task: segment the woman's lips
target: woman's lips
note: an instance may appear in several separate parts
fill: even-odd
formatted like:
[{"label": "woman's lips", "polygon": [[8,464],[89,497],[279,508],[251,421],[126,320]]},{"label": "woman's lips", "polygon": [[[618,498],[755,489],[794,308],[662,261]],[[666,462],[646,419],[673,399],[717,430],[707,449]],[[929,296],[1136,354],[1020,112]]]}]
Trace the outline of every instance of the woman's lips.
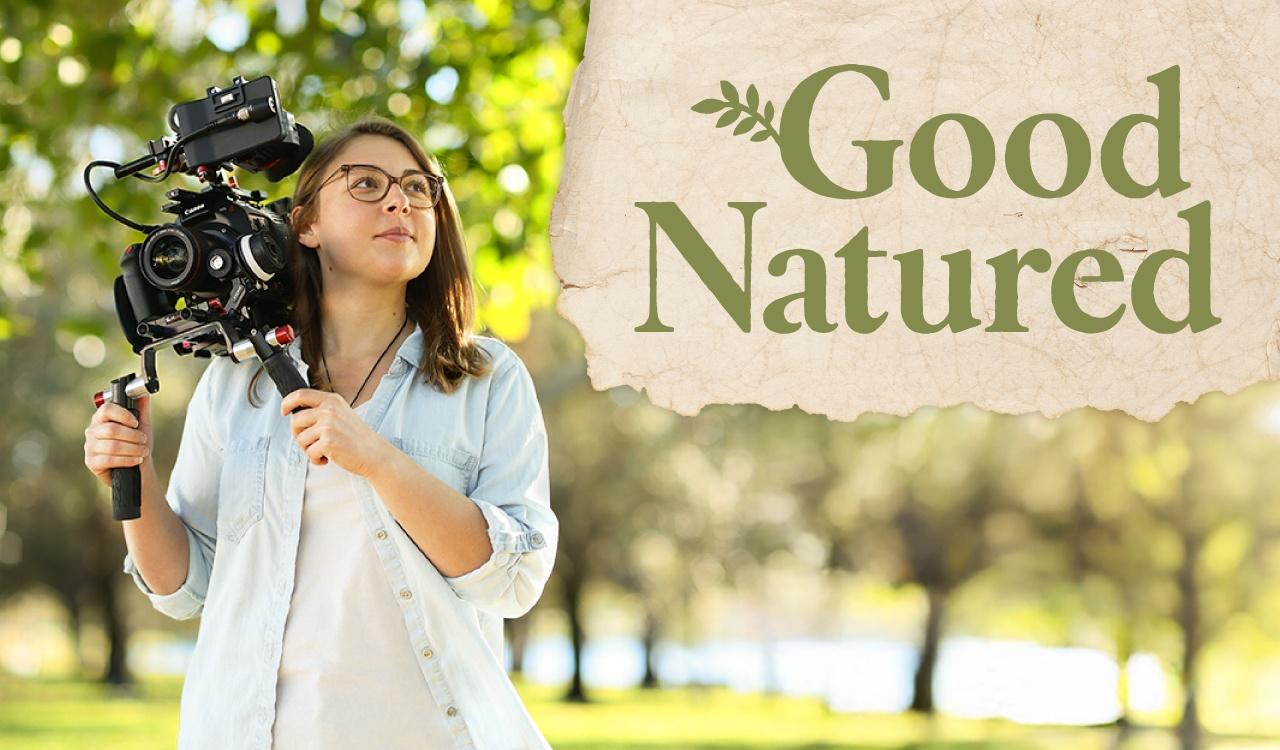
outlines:
[{"label": "woman's lips", "polygon": [[376,236],[377,239],[382,239],[394,242],[409,242],[413,239],[411,235],[398,231],[384,232]]}]

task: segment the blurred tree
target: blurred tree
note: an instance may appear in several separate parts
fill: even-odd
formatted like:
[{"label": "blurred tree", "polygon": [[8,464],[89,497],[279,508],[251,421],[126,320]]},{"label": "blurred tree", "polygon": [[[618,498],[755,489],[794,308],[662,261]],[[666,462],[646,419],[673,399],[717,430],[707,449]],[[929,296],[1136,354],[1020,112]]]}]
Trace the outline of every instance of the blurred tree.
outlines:
[{"label": "blurred tree", "polygon": [[1094,616],[1111,622],[1117,662],[1121,669],[1118,744],[1124,741],[1129,726],[1126,666],[1138,646],[1144,642],[1154,645],[1158,621],[1172,622],[1182,639],[1176,661],[1183,688],[1183,708],[1177,734],[1183,750],[1197,750],[1202,744],[1200,713],[1200,666],[1204,649],[1236,615],[1250,608],[1269,579],[1269,553],[1280,531],[1280,514],[1269,500],[1276,470],[1270,454],[1276,446],[1261,430],[1253,414],[1266,395],[1259,389],[1229,400],[1219,394],[1207,395],[1193,405],[1181,405],[1155,425],[1120,414],[1082,410],[1063,419],[1057,472],[1070,474],[1066,512],[1042,517],[1047,533],[1061,540],[1076,579],[1092,594],[1085,602]]},{"label": "blurred tree", "polygon": [[[647,611],[643,637],[647,654],[645,684],[657,683],[652,664],[653,646],[660,635],[674,636],[678,627],[685,642],[698,641],[712,623],[699,622],[695,598],[722,589],[758,598],[772,606],[766,573],[779,554],[791,551],[793,536],[803,519],[793,515],[773,470],[770,437],[777,429],[795,420],[795,410],[779,413],[754,406],[711,406],[681,423],[683,429],[670,435],[670,444],[650,474],[654,494],[663,499],[654,505],[657,516],[632,546],[633,566],[641,570]],[[773,689],[771,649],[765,647],[767,690]],[[772,635],[766,628],[766,647]]]},{"label": "blurred tree", "polygon": [[567,616],[574,659],[573,677],[566,698],[575,702],[588,700],[582,680],[582,652],[586,641],[584,596],[590,584],[611,582],[633,591],[644,587],[639,567],[631,556],[636,535],[654,519],[654,507],[662,497],[647,490],[646,474],[652,472],[658,452],[662,451],[677,417],[644,402],[628,389],[617,389],[604,393],[595,392],[584,382],[579,393],[559,401],[547,411],[553,446],[552,490],[561,524],[560,546],[553,576],[558,582],[562,605]]},{"label": "blurred tree", "polygon": [[[850,560],[844,538],[852,533],[847,512],[852,507],[835,491],[857,438],[850,440],[848,436],[862,434],[875,418],[861,419],[854,425],[838,423],[793,408],[776,412],[753,406],[737,408],[728,419],[723,453],[724,474],[738,484],[739,497],[723,531],[723,552],[730,572],[727,578],[736,588],[753,593],[773,609],[782,609],[795,618],[803,608],[797,602],[779,603],[779,589],[794,588],[796,574],[814,582],[815,588],[829,587],[833,562]],[[773,661],[775,631],[764,618],[766,690],[776,689],[777,670]],[[807,627],[818,631],[831,623],[819,614]]]},{"label": "blurred tree", "polygon": [[[0,454],[8,457],[15,470],[4,474],[2,502],[7,508],[8,533],[21,541],[21,554],[7,562],[0,577],[0,602],[35,585],[53,593],[67,611],[69,630],[76,645],[85,624],[100,621],[107,643],[102,679],[119,685],[130,681],[127,665],[127,627],[120,608],[123,588],[133,589],[119,567],[125,549],[117,526],[110,518],[104,490],[83,465],[83,432],[93,408],[91,394],[96,388],[80,360],[102,355],[102,340],[91,334],[76,335],[63,328],[52,335],[20,337],[0,347],[0,372],[14,395],[5,402],[6,429],[0,431]],[[53,331],[68,303],[42,295],[38,304],[27,307]],[[157,460],[173,460],[167,447],[158,439]],[[157,438],[165,438],[167,430],[158,430]]]},{"label": "blurred tree", "polygon": [[535,313],[536,323],[530,336],[516,348],[532,371],[548,431],[552,504],[560,523],[560,537],[551,584],[566,618],[572,655],[572,675],[565,699],[577,702],[587,702],[582,655],[588,638],[585,601],[592,585],[612,583],[633,591],[642,585],[641,575],[630,554],[639,528],[654,521],[654,506],[663,497],[652,489],[656,457],[664,449],[677,417],[645,402],[636,392],[624,388],[596,392],[587,381],[581,339],[569,324],[547,311]]},{"label": "blurred tree", "polygon": [[913,685],[911,710],[930,714],[935,710],[934,679],[949,599],[962,586],[989,567],[999,555],[1026,541],[1020,534],[1007,534],[1010,525],[1002,522],[1016,506],[1001,484],[1007,468],[1002,448],[1019,441],[1018,423],[968,406],[943,410],[924,409],[901,421],[896,429],[868,438],[850,466],[860,511],[850,540],[863,565],[898,585],[918,585],[925,594],[926,609]]},{"label": "blurred tree", "polygon": [[1220,394],[1210,394],[1191,406],[1180,406],[1157,424],[1129,430],[1129,488],[1143,502],[1159,525],[1149,533],[1147,548],[1154,550],[1158,544],[1165,554],[1155,559],[1167,562],[1176,593],[1176,605],[1169,614],[1182,635],[1181,672],[1185,708],[1177,731],[1183,750],[1197,750],[1202,744],[1199,711],[1200,664],[1205,645],[1215,639],[1233,615],[1250,607],[1267,578],[1267,552],[1280,531],[1280,514],[1271,498],[1274,444],[1264,440],[1247,418],[1250,399],[1228,400]]},{"label": "blurred tree", "polygon": [[1080,600],[1093,619],[1107,624],[1119,673],[1116,747],[1124,744],[1132,726],[1128,672],[1132,656],[1173,593],[1150,546],[1151,534],[1158,521],[1151,508],[1135,497],[1129,485],[1130,460],[1125,451],[1125,433],[1143,429],[1121,414],[1080,410],[1062,417],[1058,439],[1046,447],[1045,475],[1057,475],[1057,487],[1068,499],[1053,512],[1039,514],[1037,520],[1044,534],[1063,545],[1062,554],[1070,577],[1082,593]]}]

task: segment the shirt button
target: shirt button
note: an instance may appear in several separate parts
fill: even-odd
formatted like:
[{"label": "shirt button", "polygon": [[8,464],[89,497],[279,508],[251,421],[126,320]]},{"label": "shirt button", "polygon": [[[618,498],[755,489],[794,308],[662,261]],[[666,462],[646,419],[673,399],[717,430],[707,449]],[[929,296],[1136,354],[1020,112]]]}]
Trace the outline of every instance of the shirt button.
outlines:
[{"label": "shirt button", "polygon": [[375,537],[380,540],[386,539],[387,535],[386,531],[381,529],[376,532]]},{"label": "shirt button", "polygon": [[532,544],[539,545],[543,543],[544,539],[543,535],[539,532],[534,532],[531,538]]},{"label": "shirt button", "polygon": [[423,658],[429,659],[433,658],[434,652],[429,648],[423,649],[422,654]]},{"label": "shirt button", "polygon": [[412,592],[408,589],[402,589],[400,592],[400,598],[407,600],[412,598]]},{"label": "shirt button", "polygon": [[451,706],[446,709],[446,714],[451,718],[456,716],[458,712],[455,706]]}]

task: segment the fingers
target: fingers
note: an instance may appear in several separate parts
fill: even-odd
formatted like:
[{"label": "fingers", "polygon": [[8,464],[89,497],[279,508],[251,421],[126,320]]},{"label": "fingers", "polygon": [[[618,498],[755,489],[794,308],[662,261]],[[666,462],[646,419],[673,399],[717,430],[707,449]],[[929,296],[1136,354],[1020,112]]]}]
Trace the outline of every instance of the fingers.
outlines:
[{"label": "fingers", "polygon": [[321,446],[321,442],[317,440],[304,449],[304,453],[307,455],[311,463],[315,465],[324,465],[328,462],[327,453],[327,449]]},{"label": "fingers", "polygon": [[315,408],[327,402],[345,402],[341,397],[334,393],[304,388],[289,393],[282,399],[280,415],[288,415],[297,407],[309,408]]},{"label": "fingers", "polygon": [[306,409],[290,416],[291,430],[292,435],[296,438],[303,431],[315,424],[319,420],[320,414],[318,409]]},{"label": "fingers", "polygon": [[105,461],[111,465],[130,466],[136,465],[152,453],[143,445],[135,443],[125,443],[118,440],[106,440],[95,445],[85,461]]},{"label": "fingers", "polygon": [[332,446],[323,433],[323,427],[316,425],[295,433],[295,441],[307,456],[313,465],[325,465],[328,461],[327,455]]},{"label": "fingers", "polygon": [[106,473],[112,469],[140,466],[150,455],[149,447],[141,444],[117,440],[91,440],[86,442],[85,451],[85,465],[92,471],[107,481]]},{"label": "fingers", "polygon": [[147,412],[146,399],[134,402],[139,404],[140,420],[122,406],[108,402],[102,404],[95,412],[89,426],[85,431],[85,465],[104,483],[110,484],[110,471],[119,468],[140,467],[150,456],[149,436],[142,429]]},{"label": "fingers", "polygon": [[144,457],[150,455],[150,449],[147,439],[135,432],[130,435],[119,435],[107,437],[92,435],[86,440],[85,451],[87,458],[96,455],[109,455],[131,457]]},{"label": "fingers", "polygon": [[104,402],[94,414],[92,420],[93,424],[112,422],[116,422],[135,429],[140,426],[140,420],[122,406],[109,402]]},{"label": "fingers", "polygon": [[106,423],[93,424],[85,430],[86,437],[93,441],[105,442],[110,441],[118,441],[143,445],[149,442],[148,436],[139,429],[125,426],[115,422],[104,422]]},{"label": "fingers", "polygon": [[319,427],[314,426],[295,433],[295,442],[305,451],[306,451],[316,446],[313,445],[321,439],[321,431]]},{"label": "fingers", "polygon": [[102,466],[96,467],[89,463],[95,458],[104,456],[130,458],[150,456],[149,437],[141,430],[116,421],[104,421],[114,417],[137,424],[136,420],[123,407],[104,403],[85,432],[86,438],[85,445],[86,463],[96,470],[101,470]]}]

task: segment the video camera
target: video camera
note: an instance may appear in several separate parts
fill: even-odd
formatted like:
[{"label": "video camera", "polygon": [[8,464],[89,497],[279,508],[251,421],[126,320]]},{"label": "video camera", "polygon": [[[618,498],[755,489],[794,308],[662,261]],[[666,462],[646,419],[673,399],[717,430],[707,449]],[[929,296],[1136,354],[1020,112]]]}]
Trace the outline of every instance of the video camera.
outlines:
[{"label": "video camera", "polygon": [[[125,248],[114,287],[117,314],[127,340],[142,359],[143,376],[127,375],[112,381],[112,387],[94,394],[96,407],[109,400],[137,413],[134,400],[160,389],[154,359],[156,349],[171,345],[179,355],[230,356],[236,361],[259,356],[282,395],[307,386],[282,349],[295,337],[291,326],[281,324],[291,282],[283,274],[289,230],[289,197],[266,203],[260,191],[242,192],[233,176],[222,176],[237,166],[276,182],[298,170],[313,146],[311,133],[282,108],[274,80],[265,76],[249,81],[237,76],[228,88],[210,87],[204,98],[177,104],[168,113],[168,124],[177,136],[148,141],[147,154],[126,164],[95,160],[85,167],[84,181],[93,202],[113,219],[144,233],[146,238]],[[172,224],[142,225],[118,214],[101,201],[90,180],[92,169],[110,166],[117,180],[131,176],[158,184],[175,172],[196,177],[207,186],[198,192],[179,188],[168,191],[163,211],[176,217]],[[137,467],[112,470],[114,518],[124,520],[140,517],[140,479]]]}]

